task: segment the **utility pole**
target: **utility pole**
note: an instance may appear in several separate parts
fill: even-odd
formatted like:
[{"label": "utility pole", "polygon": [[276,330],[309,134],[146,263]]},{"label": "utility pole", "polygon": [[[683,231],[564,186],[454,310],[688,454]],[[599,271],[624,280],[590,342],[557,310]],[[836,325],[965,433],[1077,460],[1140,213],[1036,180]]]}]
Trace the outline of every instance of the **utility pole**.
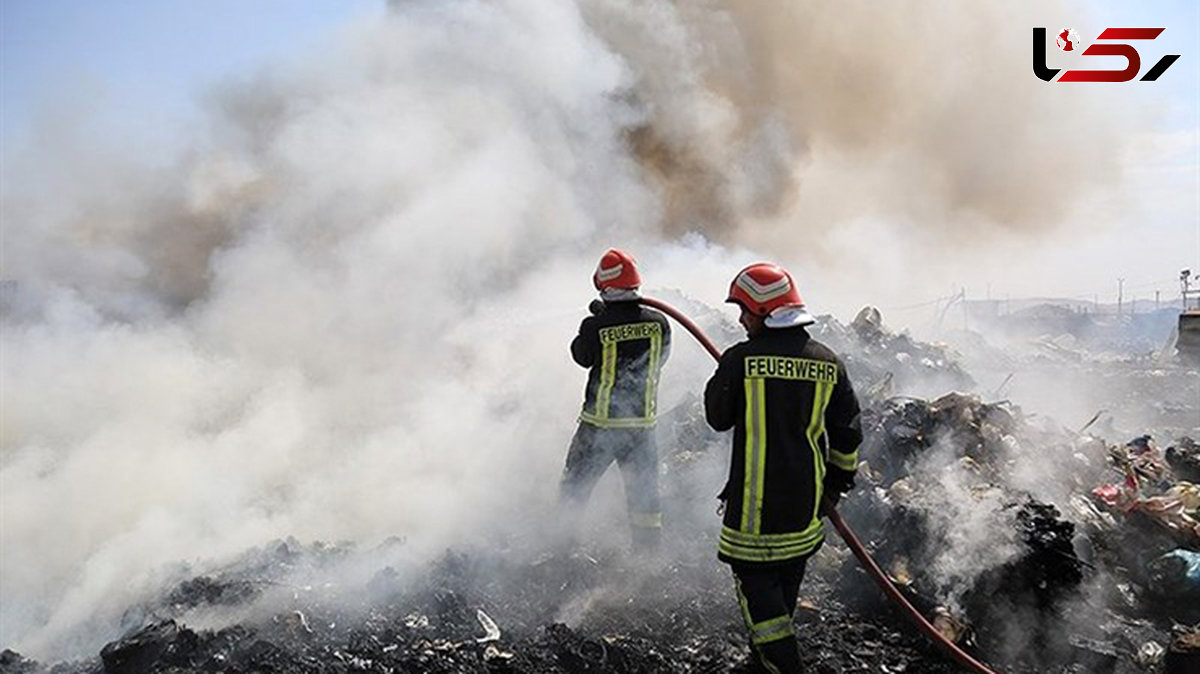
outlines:
[{"label": "utility pole", "polygon": [[965,292],[965,286],[959,291],[962,297],[963,315],[963,331],[966,332],[968,328],[968,309],[966,297]]},{"label": "utility pole", "polygon": [[1123,297],[1123,286],[1125,279],[1123,278],[1118,278],[1118,289],[1117,310],[1117,314],[1118,318],[1122,313]]}]

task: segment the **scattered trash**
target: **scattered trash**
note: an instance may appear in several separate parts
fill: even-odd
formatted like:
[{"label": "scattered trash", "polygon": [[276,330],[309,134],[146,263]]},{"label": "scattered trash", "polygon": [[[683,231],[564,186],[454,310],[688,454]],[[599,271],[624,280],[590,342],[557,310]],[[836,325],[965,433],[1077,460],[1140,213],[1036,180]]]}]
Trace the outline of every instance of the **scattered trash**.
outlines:
[{"label": "scattered trash", "polygon": [[479,643],[485,643],[498,640],[501,635],[500,630],[496,624],[482,609],[478,609],[476,614],[480,625],[485,629],[485,636],[475,639]]},{"label": "scattered trash", "polygon": [[1138,650],[1137,659],[1138,663],[1145,667],[1155,665],[1161,662],[1166,653],[1166,649],[1158,643],[1154,641],[1149,641],[1142,645]]},{"label": "scattered trash", "polygon": [[1200,671],[1200,627],[1193,626],[1189,628],[1177,628],[1177,632],[1168,650],[1164,661],[1166,674],[1193,674]]},{"label": "scattered trash", "polygon": [[404,626],[410,629],[427,629],[430,625],[429,620],[427,616],[416,614],[409,614],[403,618],[403,622]]},{"label": "scattered trash", "polygon": [[1200,445],[1196,444],[1191,438],[1185,436],[1179,440],[1177,444],[1167,449],[1165,453],[1165,459],[1171,468],[1180,479],[1193,483],[1200,483]]},{"label": "scattered trash", "polygon": [[897,393],[908,395],[927,395],[937,391],[970,389],[976,383],[961,365],[959,355],[946,345],[920,342],[904,332],[894,333],[885,326],[881,312],[875,307],[868,306],[863,308],[849,326],[843,325],[831,316],[821,315],[809,330],[812,335],[843,356],[851,378],[867,401],[879,400]]},{"label": "scattered trash", "polygon": [[41,669],[40,665],[36,662],[25,658],[18,653],[10,649],[5,649],[0,654],[0,672],[7,674],[33,674]]},{"label": "scattered trash", "polygon": [[1149,435],[1134,438],[1122,448],[1110,447],[1109,456],[1113,465],[1125,475],[1121,483],[1103,484],[1092,490],[1092,494],[1103,505],[1111,510],[1128,516],[1136,514],[1153,522],[1177,541],[1186,545],[1200,546],[1200,488],[1189,482],[1179,481],[1167,461],[1164,453],[1159,450]]},{"label": "scattered trash", "polygon": [[309,624],[307,619],[302,611],[296,610],[277,618],[280,622],[289,628],[298,632],[312,634],[313,630]]},{"label": "scattered trash", "polygon": [[490,665],[494,665],[498,663],[506,663],[514,658],[515,654],[500,649],[494,645],[490,645],[484,650],[483,658],[484,662]]},{"label": "scattered trash", "polygon": [[968,629],[967,625],[952,614],[948,608],[944,607],[938,607],[935,611],[932,623],[941,635],[952,643],[958,644],[967,633]]},{"label": "scattered trash", "polygon": [[141,674],[164,664],[183,667],[191,663],[190,656],[197,647],[199,639],[196,633],[179,625],[173,619],[153,624],[130,636],[105,646],[100,655],[105,674]]},{"label": "scattered trash", "polygon": [[1200,552],[1183,549],[1175,549],[1156,558],[1148,563],[1148,572],[1151,582],[1150,586],[1157,594],[1170,596],[1174,598],[1191,598],[1200,600]]}]

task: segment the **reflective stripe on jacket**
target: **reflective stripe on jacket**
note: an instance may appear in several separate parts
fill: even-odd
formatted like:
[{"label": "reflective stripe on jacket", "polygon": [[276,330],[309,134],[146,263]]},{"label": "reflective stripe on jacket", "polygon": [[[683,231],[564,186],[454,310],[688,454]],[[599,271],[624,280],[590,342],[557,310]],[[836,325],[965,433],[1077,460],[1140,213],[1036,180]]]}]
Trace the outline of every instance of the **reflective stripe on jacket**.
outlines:
[{"label": "reflective stripe on jacket", "polygon": [[854,471],[857,464],[857,449],[862,440],[858,403],[842,363],[830,349],[811,338],[803,327],[768,330],[730,348],[723,355],[704,392],[708,424],[718,431],[734,429],[729,480],[721,496],[726,502],[718,553],[723,562],[766,563],[786,561],[811,554],[823,541],[824,533],[819,508],[827,470]]},{"label": "reflective stripe on jacket", "polygon": [[670,348],[670,328],[665,316],[634,301],[607,302],[604,310],[583,320],[571,346],[572,356],[578,364],[590,369],[580,421],[603,428],[649,427],[656,423],[657,389],[662,365],[668,357]]}]

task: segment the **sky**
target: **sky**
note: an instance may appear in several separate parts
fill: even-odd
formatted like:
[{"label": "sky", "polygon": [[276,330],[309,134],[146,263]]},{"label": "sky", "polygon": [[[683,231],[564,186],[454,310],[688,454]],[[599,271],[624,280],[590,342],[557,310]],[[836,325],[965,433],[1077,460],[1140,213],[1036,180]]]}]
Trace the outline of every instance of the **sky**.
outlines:
[{"label": "sky", "polygon": [[[1142,26],[1167,27],[1153,43],[1138,43],[1144,73],[1163,53],[1182,55],[1152,88],[1133,81],[1121,91],[1135,97],[1137,106],[1148,112],[1153,126],[1143,131],[1129,130],[1145,138],[1143,149],[1127,159],[1132,190],[1144,195],[1145,221],[1130,222],[1126,234],[1094,239],[1081,245],[1081,255],[1111,261],[1113,277],[1107,287],[1094,282],[1063,290],[1063,294],[1087,300],[1087,295],[1113,295],[1118,278],[1125,278],[1126,301],[1131,293],[1138,299],[1150,301],[1157,289],[1165,299],[1178,297],[1178,270],[1167,267],[1150,271],[1136,260],[1175,259],[1196,273],[1200,261],[1200,75],[1200,4],[1183,0],[1166,0],[1142,3],[1099,2],[1088,5],[1096,28],[1115,26]],[[1120,67],[1118,60],[1109,67]],[[1100,286],[1085,290],[1086,285]]]},{"label": "sky", "polygon": [[130,137],[165,151],[177,143],[195,114],[195,100],[210,86],[230,78],[237,78],[320,47],[338,27],[359,17],[383,14],[384,6],[379,0],[312,0],[300,4],[283,0],[184,0],[168,2],[125,0],[97,3],[68,0],[2,0],[0,6],[0,98],[3,102],[2,132],[6,152],[23,141],[33,119],[46,106],[64,99],[77,106],[101,112],[100,128]]},{"label": "sky", "polygon": [[[195,136],[196,125],[203,123],[197,106],[216,86],[318,54],[345,25],[386,11],[380,0],[313,0],[300,4],[283,0],[181,0],[168,3],[138,0],[91,3],[63,0],[2,0],[0,10],[0,163],[10,172],[11,159],[37,137],[39,119],[78,113],[88,134],[118,142],[150,164],[167,163]],[[1125,145],[1124,201],[1137,199],[1124,224],[1081,238],[1076,229],[1064,235],[1052,234],[1035,244],[1022,242],[1002,254],[1044,259],[1044,267],[1067,270],[1043,286],[1047,295],[1083,298],[1116,294],[1117,278],[1125,278],[1126,289],[1145,298],[1175,295],[1179,266],[1200,267],[1200,142],[1200,5],[1182,0],[1160,0],[1146,3],[1102,2],[1080,6],[1073,15],[1083,17],[1075,27],[1086,40],[1105,26],[1164,25],[1167,32],[1142,48],[1145,70],[1159,54],[1176,53],[1183,55],[1158,82],[1082,86],[1119,88],[1120,105],[1141,111],[1146,128],[1119,128],[1134,142]],[[1006,277],[1003,263],[954,281],[975,298],[987,294],[1032,295],[1030,283]],[[1028,40],[1025,26],[998,25],[1015,40]],[[1119,59],[1095,56],[1092,63],[1119,66]],[[1051,66],[1063,54],[1050,51]]]}]

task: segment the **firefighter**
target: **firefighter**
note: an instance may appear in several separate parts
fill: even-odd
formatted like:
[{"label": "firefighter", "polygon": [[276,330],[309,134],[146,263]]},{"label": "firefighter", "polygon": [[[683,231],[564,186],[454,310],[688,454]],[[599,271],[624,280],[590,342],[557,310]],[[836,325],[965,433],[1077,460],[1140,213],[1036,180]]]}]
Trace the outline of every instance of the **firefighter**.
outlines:
[{"label": "firefighter", "polygon": [[768,672],[783,673],[802,671],[792,618],[808,558],[822,545],[824,537],[820,506],[823,494],[834,502],[853,487],[861,434],[858,403],[842,362],[829,348],[810,337],[805,327],[813,322],[789,273],[777,265],[759,262],[740,271],[730,285],[727,301],[738,305],[748,338],[724,351],[704,393],[707,423],[718,432],[734,428],[729,478],[722,492],[723,524],[719,540],[718,558],[731,566],[741,610],[757,660]]},{"label": "firefighter", "polygon": [[584,318],[569,348],[575,362],[590,370],[578,426],[568,451],[560,489],[561,499],[573,514],[580,512],[594,486],[614,460],[622,472],[634,547],[641,549],[657,547],[662,525],[658,483],[658,454],[654,437],[659,374],[671,348],[669,324],[662,314],[639,303],[640,276],[634,258],[622,250],[610,249],[602,257],[592,278],[601,297],[590,304],[591,315]]}]

